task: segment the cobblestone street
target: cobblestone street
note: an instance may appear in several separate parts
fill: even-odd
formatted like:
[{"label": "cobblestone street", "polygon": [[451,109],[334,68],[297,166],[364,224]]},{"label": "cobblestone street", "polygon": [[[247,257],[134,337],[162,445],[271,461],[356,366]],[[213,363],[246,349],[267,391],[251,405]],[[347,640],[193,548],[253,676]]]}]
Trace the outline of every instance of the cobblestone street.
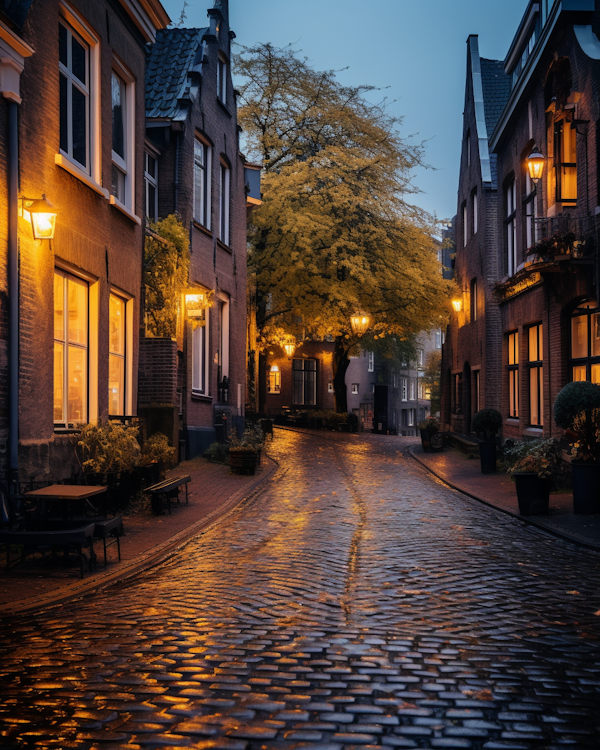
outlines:
[{"label": "cobblestone street", "polygon": [[268,452],[282,465],[276,475],[238,508],[178,552],[169,562],[125,584],[45,612],[5,620],[0,628],[0,748],[179,748],[340,748],[361,745],[406,748],[471,748],[475,749],[600,748],[600,555],[565,542],[484,506],[434,481],[407,453],[408,438],[303,433],[278,430]]}]

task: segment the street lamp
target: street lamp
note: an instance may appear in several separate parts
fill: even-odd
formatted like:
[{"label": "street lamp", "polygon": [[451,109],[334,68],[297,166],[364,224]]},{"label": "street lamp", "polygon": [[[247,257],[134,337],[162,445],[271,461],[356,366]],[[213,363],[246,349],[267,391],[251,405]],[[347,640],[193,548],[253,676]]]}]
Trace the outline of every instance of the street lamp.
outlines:
[{"label": "street lamp", "polygon": [[361,312],[357,312],[350,317],[350,321],[352,329],[355,335],[364,335],[370,326],[371,322],[370,317],[365,313]]},{"label": "street lamp", "polygon": [[526,160],[527,167],[530,179],[531,179],[535,185],[542,178],[545,164],[545,158],[535,145],[532,151]]},{"label": "street lamp", "polygon": [[292,340],[291,339],[287,341],[287,342],[283,344],[283,348],[288,358],[291,358],[295,352],[296,348],[296,343]]},{"label": "street lamp", "polygon": [[23,210],[30,214],[33,236],[35,240],[54,239],[56,218],[58,212],[43,194],[42,199],[23,199]]},{"label": "street lamp", "polygon": [[454,311],[458,313],[461,312],[463,303],[462,299],[457,297],[457,298],[452,299],[452,304]]}]

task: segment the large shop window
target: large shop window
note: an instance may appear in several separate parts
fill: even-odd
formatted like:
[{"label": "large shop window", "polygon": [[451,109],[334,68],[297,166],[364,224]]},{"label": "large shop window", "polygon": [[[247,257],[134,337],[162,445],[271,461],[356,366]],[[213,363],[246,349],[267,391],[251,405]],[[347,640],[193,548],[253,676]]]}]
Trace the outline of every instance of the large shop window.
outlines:
[{"label": "large shop window", "polygon": [[556,202],[575,204],[577,200],[577,168],[576,145],[576,129],[572,124],[563,120],[555,124],[554,145],[554,154],[556,189]]},{"label": "large shop window", "polygon": [[506,189],[505,201],[506,205],[506,218],[505,222],[506,230],[507,266],[508,275],[511,276],[515,273],[518,265],[517,242],[516,196],[516,181],[513,179]]},{"label": "large shop window", "polygon": [[208,396],[208,328],[209,317],[208,308],[204,308],[194,319],[194,326],[192,330],[192,394]]},{"label": "large shop window", "polygon": [[508,335],[508,364],[509,386],[509,417],[515,418],[519,418],[519,336],[518,332],[513,332]]},{"label": "large shop window", "polygon": [[59,22],[59,57],[60,149],[70,158],[81,166],[88,174],[90,171],[90,47],[77,33],[64,23]]},{"label": "large shop window", "polygon": [[88,421],[88,317],[89,291],[87,282],[57,269],[54,275],[54,420],[56,427],[67,427]]},{"label": "large shop window", "polygon": [[543,426],[544,399],[543,384],[543,328],[542,323],[529,328],[528,336],[529,364],[529,374],[530,426],[539,427]]},{"label": "large shop window", "polygon": [[211,167],[211,149],[207,144],[196,138],[194,146],[194,220],[206,228],[211,229],[210,192],[211,183],[210,179]]},{"label": "large shop window", "polygon": [[571,319],[571,364],[573,381],[589,381],[596,384],[600,384],[600,313],[595,302],[575,311]]},{"label": "large shop window", "polygon": [[109,407],[109,416],[123,416],[126,411],[125,404],[126,374],[127,370],[126,365],[126,300],[112,293],[109,300]]},{"label": "large shop window", "polygon": [[294,405],[316,405],[316,359],[293,359],[293,369]]}]

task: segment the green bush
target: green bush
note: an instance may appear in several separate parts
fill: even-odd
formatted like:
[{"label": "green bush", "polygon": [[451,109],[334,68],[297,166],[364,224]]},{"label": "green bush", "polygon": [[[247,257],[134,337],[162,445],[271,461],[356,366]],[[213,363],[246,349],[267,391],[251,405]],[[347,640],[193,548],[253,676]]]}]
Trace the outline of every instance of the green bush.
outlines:
[{"label": "green bush", "polygon": [[419,423],[417,427],[421,430],[427,431],[430,435],[435,434],[439,432],[441,427],[440,422],[434,417],[428,417]]},{"label": "green bush", "polygon": [[224,464],[228,462],[229,450],[229,446],[224,443],[215,442],[210,445],[203,455],[204,458],[216,463],[222,463]]},{"label": "green bush", "polygon": [[161,461],[166,464],[171,462],[177,450],[169,445],[167,436],[159,432],[154,434],[147,439],[142,447],[141,454],[141,465],[146,466]]},{"label": "green bush", "polygon": [[487,440],[494,440],[502,426],[502,416],[497,410],[490,408],[484,408],[475,414],[472,421],[472,426],[476,434],[480,439]]},{"label": "green bush", "polygon": [[586,381],[569,383],[559,392],[554,405],[554,415],[556,423],[563,429],[568,430],[573,427],[573,423],[576,417],[583,412],[600,408],[600,386],[591,383]]},{"label": "green bush", "polygon": [[127,423],[122,423],[115,420],[87,424],[83,426],[80,433],[75,437],[77,445],[81,452],[81,463],[84,473],[99,473],[128,471],[140,465],[141,450],[138,440],[138,427]]}]

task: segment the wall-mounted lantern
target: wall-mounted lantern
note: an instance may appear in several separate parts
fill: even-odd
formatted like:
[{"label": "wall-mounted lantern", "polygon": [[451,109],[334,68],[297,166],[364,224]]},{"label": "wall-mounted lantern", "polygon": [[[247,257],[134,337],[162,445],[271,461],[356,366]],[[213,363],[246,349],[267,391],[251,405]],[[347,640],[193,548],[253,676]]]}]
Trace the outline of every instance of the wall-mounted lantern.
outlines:
[{"label": "wall-mounted lantern", "polygon": [[54,239],[56,219],[58,211],[43,194],[42,199],[22,199],[23,213],[24,218],[29,213],[32,226],[32,230],[34,239],[39,240],[45,239],[49,240]]},{"label": "wall-mounted lantern", "polygon": [[287,356],[290,358],[293,356],[297,347],[295,342],[291,340],[288,340],[283,346],[283,348]]},{"label": "wall-mounted lantern", "polygon": [[534,184],[537,184],[540,179],[542,178],[545,165],[545,158],[535,145],[532,151],[526,160],[527,167],[529,175]]},{"label": "wall-mounted lantern", "polygon": [[350,321],[352,329],[355,335],[364,335],[369,328],[371,323],[371,318],[365,313],[361,312],[357,312],[350,317]]},{"label": "wall-mounted lantern", "polygon": [[205,307],[207,306],[208,300],[206,293],[194,292],[185,295],[185,305],[188,318],[195,318],[203,316]]},{"label": "wall-mounted lantern", "polygon": [[462,311],[463,303],[463,302],[462,298],[457,297],[453,299],[452,300],[452,306],[454,310],[454,311],[458,313]]}]

